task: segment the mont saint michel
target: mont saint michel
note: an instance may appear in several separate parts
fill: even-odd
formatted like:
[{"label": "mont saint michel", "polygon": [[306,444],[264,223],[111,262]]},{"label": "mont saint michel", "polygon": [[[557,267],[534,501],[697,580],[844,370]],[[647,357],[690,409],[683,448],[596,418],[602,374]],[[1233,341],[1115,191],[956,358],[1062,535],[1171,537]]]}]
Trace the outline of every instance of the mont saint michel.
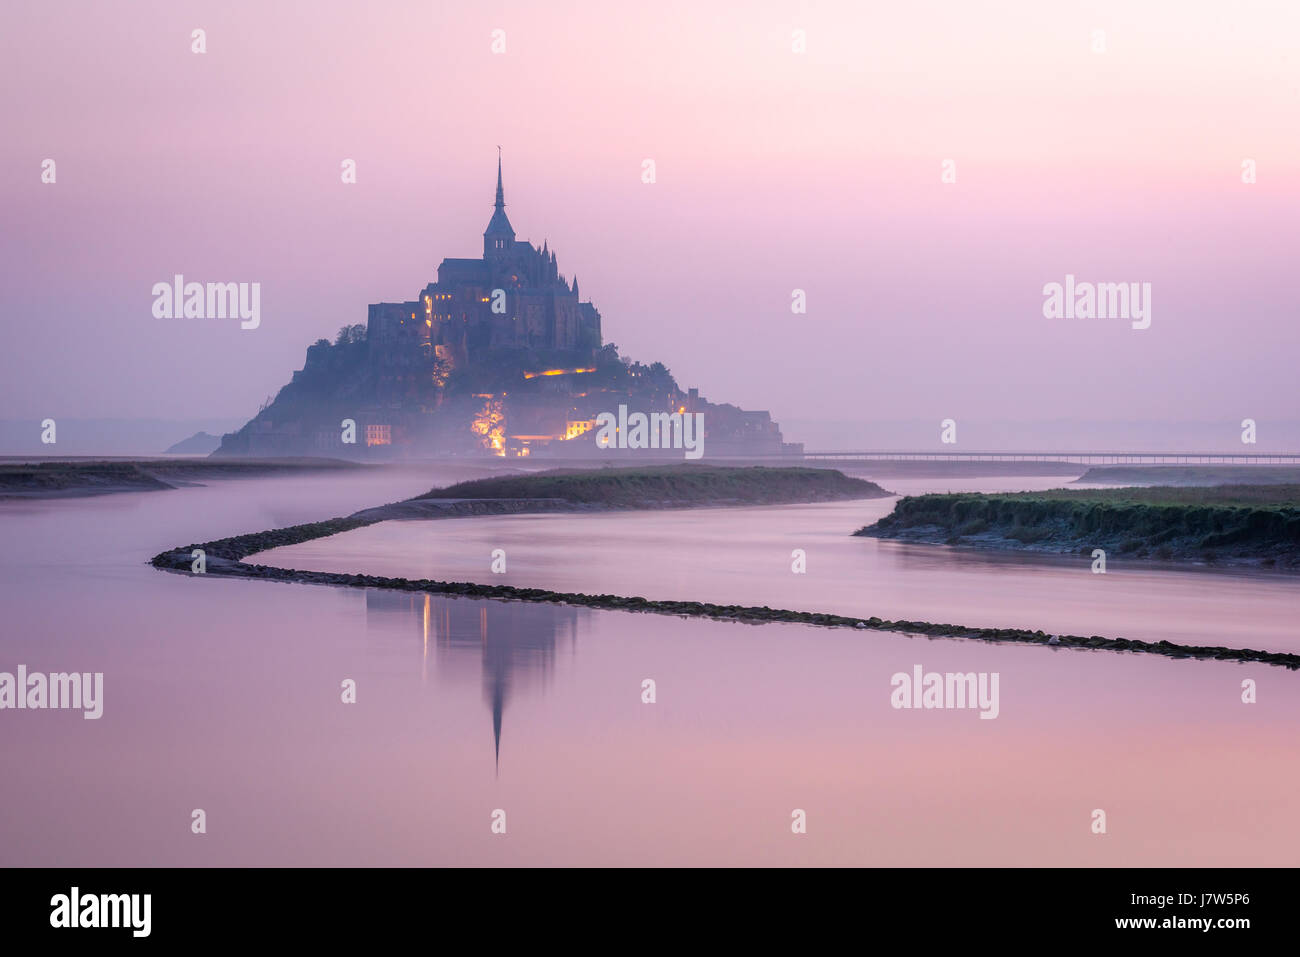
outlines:
[{"label": "mont saint michel", "polygon": [[370,304],[366,323],[342,327],[333,342],[323,338],[308,348],[304,366],[242,429],[224,436],[217,455],[268,456],[314,454],[381,459],[451,455],[602,457],[620,455],[619,447],[596,443],[599,418],[621,408],[645,415],[700,415],[709,456],[769,456],[801,452],[800,446],[786,442],[769,413],[708,402],[696,388],[681,389],[662,361],[646,365],[621,356],[616,345],[603,339],[601,312],[580,294],[578,279],[561,273],[555,250],[518,239],[507,214],[500,158],[494,205],[483,236],[480,258],[444,258],[431,281],[412,300]]},{"label": "mont saint michel", "polygon": [[[1300,430],[1295,293],[1300,3],[1185,1],[991,4],[471,2],[119,3],[0,3],[5,122],[0,392],[0,879],[6,941],[77,929],[77,942],[128,938],[132,899],[158,896],[156,941],[275,939],[377,950],[423,923],[430,868],[535,868],[528,895],[483,894],[472,873],[435,899],[470,928],[572,909],[568,883],[654,881],[663,868],[874,868],[882,880],[866,916],[1008,944],[1154,928],[1261,931],[1288,926],[1286,869],[1300,863]],[[581,931],[637,927],[599,898],[569,922]],[[770,937],[764,915],[731,923]]]}]

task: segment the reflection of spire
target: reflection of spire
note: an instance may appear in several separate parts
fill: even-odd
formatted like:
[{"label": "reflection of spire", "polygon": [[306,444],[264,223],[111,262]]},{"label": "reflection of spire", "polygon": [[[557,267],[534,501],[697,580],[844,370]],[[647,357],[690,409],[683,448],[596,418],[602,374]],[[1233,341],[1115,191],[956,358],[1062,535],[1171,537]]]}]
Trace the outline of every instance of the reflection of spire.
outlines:
[{"label": "reflection of spire", "polygon": [[495,760],[495,770],[499,776],[499,760],[500,742],[504,704],[504,683],[497,683],[493,690],[492,704]]},{"label": "reflection of spire", "polygon": [[426,659],[431,643],[434,648],[436,666],[431,671],[435,681],[465,683],[481,680],[484,699],[491,712],[494,742],[494,766],[499,774],[500,747],[505,706],[514,695],[536,689],[536,678],[546,676],[554,666],[558,642],[567,636],[576,651],[578,620],[589,614],[585,609],[520,602],[498,602],[433,595],[392,594],[381,590],[367,590],[365,596],[367,615],[375,628],[386,614],[397,614],[408,621],[414,617],[417,639],[421,641]]},{"label": "reflection of spire", "polygon": [[483,650],[485,680],[491,673],[491,693],[494,741],[495,771],[499,776],[499,760],[500,740],[506,688],[508,680],[509,666],[508,660],[503,667],[488,667],[489,659],[488,618],[488,607],[485,603],[480,608],[479,622],[480,640]]}]

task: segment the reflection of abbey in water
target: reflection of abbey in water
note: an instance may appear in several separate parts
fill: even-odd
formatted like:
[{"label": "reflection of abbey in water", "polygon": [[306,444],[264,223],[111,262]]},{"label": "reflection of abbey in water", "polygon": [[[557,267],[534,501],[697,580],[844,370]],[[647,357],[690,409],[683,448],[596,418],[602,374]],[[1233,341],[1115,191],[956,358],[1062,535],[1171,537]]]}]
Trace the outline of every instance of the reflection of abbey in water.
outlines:
[{"label": "reflection of abbey in water", "polygon": [[544,682],[552,670],[561,638],[567,638],[570,650],[575,648],[579,616],[587,613],[585,609],[569,606],[519,602],[494,602],[471,599],[367,590],[365,594],[367,615],[398,615],[411,618],[414,632],[422,643],[426,679],[431,673],[458,683],[475,678],[475,672],[481,672],[484,695],[492,713],[495,755],[499,766],[503,714],[508,699],[516,692],[526,692]]}]

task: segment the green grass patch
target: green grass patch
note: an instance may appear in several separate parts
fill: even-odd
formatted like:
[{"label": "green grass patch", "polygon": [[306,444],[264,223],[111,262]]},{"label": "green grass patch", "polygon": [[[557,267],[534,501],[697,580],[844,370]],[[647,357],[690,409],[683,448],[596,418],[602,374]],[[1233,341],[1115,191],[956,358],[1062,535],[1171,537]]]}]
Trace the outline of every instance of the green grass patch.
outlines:
[{"label": "green grass patch", "polygon": [[499,476],[467,481],[425,493],[419,499],[497,499],[552,498],[582,504],[629,508],[713,503],[770,504],[829,501],[885,497],[891,494],[870,481],[849,477],[836,470],[798,467],[735,467],[684,464],[635,468],[561,469],[526,475]]},{"label": "green grass patch", "polygon": [[1086,553],[1094,546],[1135,557],[1215,559],[1240,558],[1300,565],[1300,485],[1228,486],[1058,490],[997,494],[957,493],[910,496],[900,500],[891,514],[855,534],[939,542],[958,536],[980,534],[1024,546],[1040,546],[1063,552]]}]

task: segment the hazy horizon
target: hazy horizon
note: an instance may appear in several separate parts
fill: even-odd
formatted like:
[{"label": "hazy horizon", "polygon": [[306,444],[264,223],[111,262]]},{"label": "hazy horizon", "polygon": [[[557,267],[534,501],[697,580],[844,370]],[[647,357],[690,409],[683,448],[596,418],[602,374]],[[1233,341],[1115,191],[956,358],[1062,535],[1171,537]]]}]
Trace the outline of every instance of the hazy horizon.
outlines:
[{"label": "hazy horizon", "polygon": [[[1294,421],[1294,252],[1300,233],[1298,8],[1290,4],[1120,3],[1008,4],[997,10],[801,3],[615,8],[596,3],[518,4],[137,4],[130,15],[93,3],[58,3],[3,10],[4,164],[0,296],[7,336],[0,418],[247,419],[300,368],[308,344],[366,318],[366,304],[414,297],[444,257],[477,256],[492,204],[497,144],[503,146],[506,204],[519,238],[548,243],[602,313],[605,339],[642,362],[658,360],[713,401],[769,410],[793,441],[809,441],[793,423],[934,421],[955,417],[970,448],[1002,421],[1223,422],[1229,448],[1244,417],[1259,421],[1259,451],[1279,449],[1280,420]],[[193,280],[261,282],[262,325],[153,318],[151,286],[180,273]],[[1065,278],[1152,284],[1152,322],[1044,319],[1042,287]],[[790,313],[793,289],[807,291],[807,315]],[[341,161],[357,161],[357,184],[340,182]],[[807,30],[807,53],[791,53],[793,29]],[[192,29],[206,30],[207,53],[191,53]],[[506,53],[491,53],[492,29],[506,30]],[[44,159],[57,160],[57,182],[40,182]],[[1241,182],[1244,159],[1257,162],[1258,183]],[[1106,53],[1091,52],[1092,30],[1105,30]],[[655,159],[657,182],[640,181],[645,158]],[[941,183],[943,160],[955,161],[956,183]]]},{"label": "hazy horizon", "polygon": [[[962,427],[956,451],[1027,452],[1194,452],[1266,455],[1300,450],[1300,419],[1269,421],[1267,430],[1253,446],[1243,447],[1234,422],[1117,422],[1066,420],[978,420]],[[217,436],[237,430],[247,419],[239,417],[179,419],[146,417],[130,419],[68,418],[58,419],[58,443],[53,446],[41,443],[38,420],[0,419],[0,457],[123,456],[161,455],[168,447],[201,431]],[[786,419],[780,421],[786,441],[803,443],[808,451],[955,451],[939,441],[938,423],[921,420],[820,420]]]}]

